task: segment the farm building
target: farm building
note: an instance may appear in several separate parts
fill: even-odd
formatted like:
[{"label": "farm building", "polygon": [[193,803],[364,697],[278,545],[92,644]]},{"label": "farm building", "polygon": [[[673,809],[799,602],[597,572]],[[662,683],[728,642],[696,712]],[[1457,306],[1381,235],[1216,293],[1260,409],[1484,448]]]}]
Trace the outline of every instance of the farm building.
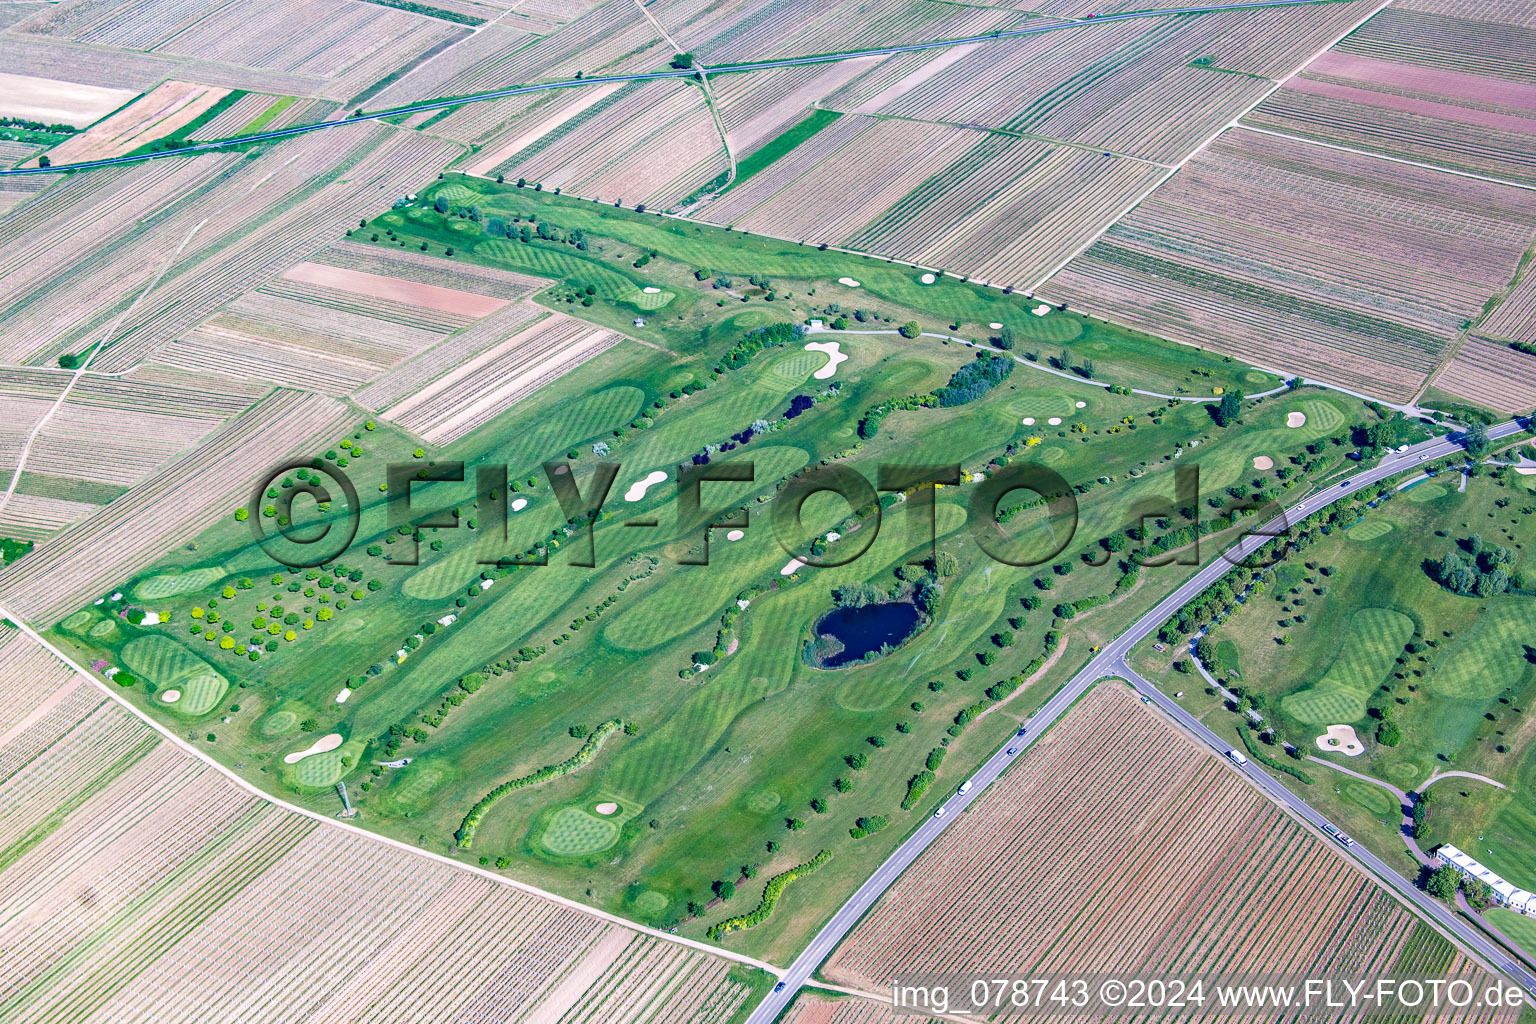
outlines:
[{"label": "farm building", "polygon": [[1536,911],[1536,894],[1518,888],[1452,845],[1444,843],[1437,852],[1438,859],[1463,875],[1486,882],[1492,891],[1494,898],[1500,905],[1523,914]]}]

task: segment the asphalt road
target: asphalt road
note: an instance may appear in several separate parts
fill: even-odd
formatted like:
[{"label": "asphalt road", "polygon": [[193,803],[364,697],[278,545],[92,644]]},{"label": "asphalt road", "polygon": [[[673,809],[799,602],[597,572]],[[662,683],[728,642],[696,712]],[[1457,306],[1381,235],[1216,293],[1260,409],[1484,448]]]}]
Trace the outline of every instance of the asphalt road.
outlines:
[{"label": "asphalt road", "polygon": [[186,146],[160,153],[116,157],[48,167],[0,170],[0,177],[8,177],[100,168],[224,149],[234,146],[282,139],[352,124],[549,90],[601,84],[638,82],[689,77],[700,71],[709,74],[746,72],[880,56],[1000,40],[1134,18],[1186,15],[1332,2],[1339,0],[1255,0],[1251,2],[1107,14],[1090,19],[1064,20],[1038,26],[983,35],[853,51],[708,67],[664,70],[639,74],[587,77],[526,85],[447,99],[442,99],[351,117]]},{"label": "asphalt road", "polygon": [[[1013,737],[972,775],[969,792],[952,796],[942,806],[944,815],[927,818],[833,916],[782,976],[783,988],[769,993],[748,1019],[748,1024],[771,1024],[868,909],[900,875],[974,801],[980,797],[1008,765],[1100,679],[1117,676],[1127,679],[1185,728],[1222,753],[1229,749],[1227,744],[1129,668],[1125,658],[1132,648],[1161,627],[1162,623],[1272,538],[1248,535],[1217,556],[1102,649],[1029,720],[1025,735]],[[1366,487],[1462,449],[1462,445],[1449,439],[1436,439],[1414,446],[1319,492],[1304,497],[1260,529],[1272,533]],[[1478,933],[1449,914],[1443,906],[1402,878],[1358,843],[1346,852],[1430,916],[1444,929],[1535,995],[1536,980]],[[1315,825],[1325,819],[1252,763],[1243,772],[1256,785]],[[1521,432],[1520,423],[1509,421],[1488,429],[1491,440]]]}]

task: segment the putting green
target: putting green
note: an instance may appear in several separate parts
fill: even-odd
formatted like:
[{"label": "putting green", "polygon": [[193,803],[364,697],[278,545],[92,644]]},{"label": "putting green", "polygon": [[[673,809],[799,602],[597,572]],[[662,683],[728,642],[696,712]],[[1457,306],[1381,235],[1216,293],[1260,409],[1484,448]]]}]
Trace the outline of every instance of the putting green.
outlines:
[{"label": "putting green", "polygon": [[676,297],[674,292],[663,290],[648,293],[640,289],[632,289],[619,297],[620,300],[642,310],[654,310],[664,307]]},{"label": "putting green", "polygon": [[1400,806],[1394,796],[1386,790],[1368,783],[1352,780],[1347,780],[1338,784],[1343,796],[1350,802],[1381,818],[1393,819],[1400,816]]},{"label": "putting green", "polygon": [[1497,696],[1506,689],[1516,687],[1530,666],[1526,653],[1531,646],[1536,646],[1536,613],[1528,598],[1505,598],[1487,608],[1472,626],[1458,637],[1455,644],[1441,660],[1439,668],[1430,681],[1437,691],[1448,696],[1467,699],[1486,700]]},{"label": "putting green", "polygon": [[1445,496],[1448,492],[1447,486],[1437,481],[1427,481],[1406,489],[1403,493],[1408,500],[1415,503],[1424,503]]},{"label": "putting green", "polygon": [[801,350],[787,353],[772,362],[762,374],[758,382],[760,386],[779,393],[785,393],[807,383],[812,373],[828,362],[825,353]]},{"label": "putting green", "polygon": [[1387,673],[1414,631],[1413,620],[1400,612],[1385,608],[1361,608],[1351,616],[1342,647],[1321,679],[1307,689],[1286,696],[1282,701],[1282,709],[1298,721],[1314,725],[1355,722],[1365,715],[1366,701],[1372,690]]},{"label": "putting green", "polygon": [[279,710],[269,715],[263,719],[257,730],[260,735],[266,738],[277,738],[289,732],[297,726],[299,719],[298,714],[291,710]]},{"label": "putting green", "polygon": [[1300,403],[1300,409],[1307,417],[1306,424],[1292,433],[1293,440],[1298,432],[1304,436],[1317,436],[1335,432],[1344,426],[1346,422],[1345,414],[1334,404],[1324,399],[1307,399]]},{"label": "putting green", "polygon": [[765,814],[774,811],[781,803],[781,797],[777,792],[770,790],[758,790],[749,795],[746,801],[747,808],[755,813]]},{"label": "putting green", "polygon": [[61,624],[62,627],[74,632],[80,632],[94,618],[93,613],[87,610],[80,610],[66,618]]},{"label": "putting green", "polygon": [[1037,427],[1047,426],[1045,420],[1052,417],[1069,417],[1077,413],[1074,399],[1062,392],[1050,391],[1035,391],[1010,400],[1006,407],[1008,413],[1015,417],[1035,417]]},{"label": "putting green", "polygon": [[404,768],[387,770],[386,777],[398,773],[385,790],[380,800],[381,811],[397,817],[423,809],[429,796],[438,789],[448,773],[442,766],[435,764],[424,764],[414,762]]},{"label": "putting green", "polygon": [[671,902],[667,896],[656,890],[646,890],[638,895],[633,902],[634,907],[639,916],[654,917],[664,912]]},{"label": "putting green", "polygon": [[94,639],[100,639],[115,635],[118,631],[117,624],[113,620],[105,619],[92,626],[87,635]]},{"label": "putting green", "polygon": [[612,845],[617,838],[619,829],[616,821],[596,817],[580,807],[567,806],[553,814],[539,841],[545,850],[557,856],[579,856],[600,851]]},{"label": "putting green", "polygon": [[196,696],[187,691],[179,702],[168,706],[182,714],[193,716],[204,714],[218,703],[228,685],[228,681],[205,661],[180,644],[163,636],[153,635],[136,638],[125,645],[121,653],[122,659],[131,672],[163,689],[180,688],[185,691],[195,687]]},{"label": "putting green", "polygon": [[344,755],[342,747],[332,751],[310,755],[291,767],[293,779],[300,785],[319,788],[334,785],[343,775],[342,759]]},{"label": "putting green", "polygon": [[1377,539],[1392,532],[1393,528],[1391,523],[1378,519],[1358,523],[1346,530],[1346,537],[1352,541],[1365,542]]}]

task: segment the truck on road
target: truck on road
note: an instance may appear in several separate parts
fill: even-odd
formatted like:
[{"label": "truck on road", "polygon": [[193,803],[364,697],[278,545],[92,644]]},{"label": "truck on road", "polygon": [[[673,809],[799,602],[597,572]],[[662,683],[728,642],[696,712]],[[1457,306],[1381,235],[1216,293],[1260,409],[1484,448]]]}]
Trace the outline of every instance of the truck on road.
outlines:
[{"label": "truck on road", "polygon": [[1247,766],[1249,762],[1246,757],[1235,749],[1232,749],[1227,751],[1225,756],[1234,763],[1240,766]]}]

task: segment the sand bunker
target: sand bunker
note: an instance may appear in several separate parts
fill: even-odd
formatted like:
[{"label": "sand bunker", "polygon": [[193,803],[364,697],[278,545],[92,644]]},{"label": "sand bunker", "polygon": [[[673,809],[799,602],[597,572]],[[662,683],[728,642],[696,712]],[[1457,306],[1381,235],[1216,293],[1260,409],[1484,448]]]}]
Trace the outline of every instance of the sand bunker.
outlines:
[{"label": "sand bunker", "polygon": [[924,273],[920,279],[922,284],[931,284],[935,283],[936,279],[935,275],[931,273]]},{"label": "sand bunker", "polygon": [[1268,470],[1273,469],[1274,465],[1272,457],[1260,455],[1253,458],[1252,463],[1254,469],[1259,470]]},{"label": "sand bunker", "polygon": [[1292,428],[1299,428],[1307,422],[1305,414],[1298,411],[1292,411],[1287,416],[1287,427]]},{"label": "sand bunker", "polygon": [[860,287],[860,282],[857,280],[850,277],[840,277],[837,282],[851,288],[856,288]]},{"label": "sand bunker", "polygon": [[625,493],[624,497],[627,502],[636,502],[642,499],[649,488],[666,480],[667,476],[666,472],[658,470],[652,472],[642,479],[632,484]]},{"label": "sand bunker", "polygon": [[348,700],[352,693],[351,689],[347,687],[343,687],[334,699],[336,704],[344,704]]},{"label": "sand bunker", "polygon": [[182,696],[180,691],[176,689],[169,689],[162,692],[160,699],[166,703],[176,703]]},{"label": "sand bunker", "polygon": [[528,500],[525,498],[516,498],[511,504],[511,510],[515,512],[520,511],[528,505]]},{"label": "sand bunker", "polygon": [[1079,409],[1086,408],[1087,402],[1079,400],[1075,403],[1075,407]]},{"label": "sand bunker", "polygon": [[827,354],[830,361],[813,374],[814,379],[828,379],[834,376],[839,365],[849,357],[840,351],[840,343],[835,341],[829,342],[816,342],[808,343],[804,346],[805,350],[821,352]]},{"label": "sand bunker", "polygon": [[1515,467],[1515,473],[1522,476],[1536,475],[1536,468],[1530,467]]},{"label": "sand bunker", "polygon": [[788,576],[794,573],[806,564],[801,560],[797,558],[789,561],[780,571],[780,576]]},{"label": "sand bunker", "polygon": [[318,739],[307,749],[290,753],[284,757],[284,763],[294,764],[309,756],[334,750],[342,745],[343,739],[339,733],[330,733]]},{"label": "sand bunker", "polygon": [[744,537],[744,531],[737,529],[735,529],[728,532],[726,536],[727,540],[733,542],[738,541]]},{"label": "sand bunker", "polygon": [[1030,426],[1034,425],[1037,420],[1033,417],[1024,417],[1022,421],[1023,425]]},{"label": "sand bunker", "polygon": [[1032,312],[1037,316],[1044,316],[1052,310],[1050,305],[1041,303]]},{"label": "sand bunker", "polygon": [[657,287],[651,286],[642,288],[642,293],[647,294],[659,294],[661,290]]},{"label": "sand bunker", "polygon": [[1047,420],[1048,425],[1057,426],[1062,423],[1062,417],[1052,417]]},{"label": "sand bunker", "polygon": [[594,809],[598,815],[606,816],[610,816],[616,813],[620,806],[615,802],[604,802],[596,805]]},{"label": "sand bunker", "polygon": [[1347,724],[1330,725],[1324,735],[1315,738],[1317,746],[1326,752],[1336,752],[1352,757],[1362,755],[1365,749],[1352,726]]}]

